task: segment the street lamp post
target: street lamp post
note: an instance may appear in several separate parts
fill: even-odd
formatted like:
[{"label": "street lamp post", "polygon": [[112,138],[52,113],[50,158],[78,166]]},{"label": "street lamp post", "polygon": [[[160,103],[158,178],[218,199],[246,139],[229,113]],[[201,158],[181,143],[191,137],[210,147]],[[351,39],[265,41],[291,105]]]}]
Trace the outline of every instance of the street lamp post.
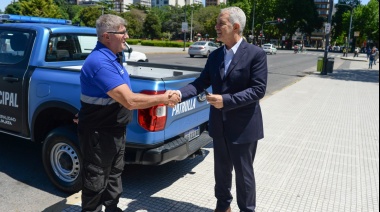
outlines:
[{"label": "street lamp post", "polygon": [[[329,30],[326,34],[325,41],[326,39],[325,48],[325,49],[323,61],[323,67],[321,73],[321,75],[327,75],[327,64],[328,58],[327,60],[328,53],[328,49],[330,38],[331,30]],[[332,18],[333,6],[333,0],[330,0],[329,8],[328,21],[329,27],[331,27]]]},{"label": "street lamp post", "polygon": [[191,8],[192,8],[191,23],[190,41],[191,43],[193,40],[193,11],[194,7],[192,4]]},{"label": "street lamp post", "polygon": [[253,0],[253,5],[252,20],[252,43],[255,44],[255,38],[254,29],[255,31],[254,27],[255,15],[255,7],[256,3],[255,5],[255,0]]},{"label": "street lamp post", "polygon": [[[184,33],[184,47],[183,51],[186,51],[186,32],[188,31],[184,30],[183,29]],[[185,24],[187,22],[186,15],[186,0],[185,0],[185,4],[184,8],[185,10],[185,14],[184,12],[185,18],[184,17],[185,20]]]},{"label": "street lamp post", "polygon": [[[348,43],[347,47],[349,47],[350,38],[352,26],[352,22],[353,10],[353,6],[349,6],[351,7],[350,16],[350,22],[348,34]],[[348,54],[348,49],[347,52]]]},{"label": "street lamp post", "polygon": [[355,7],[354,5],[344,4],[335,4],[341,6],[346,6],[350,8],[350,21],[348,33],[348,39],[346,45],[346,50],[348,54],[349,47],[348,49],[351,37],[352,22],[353,16],[353,10]]},{"label": "street lamp post", "polygon": [[263,32],[265,21],[262,25],[262,27],[260,35],[261,35],[263,36],[259,39],[261,39],[260,42],[260,48],[262,45],[262,40],[265,35],[264,34],[264,30]]}]

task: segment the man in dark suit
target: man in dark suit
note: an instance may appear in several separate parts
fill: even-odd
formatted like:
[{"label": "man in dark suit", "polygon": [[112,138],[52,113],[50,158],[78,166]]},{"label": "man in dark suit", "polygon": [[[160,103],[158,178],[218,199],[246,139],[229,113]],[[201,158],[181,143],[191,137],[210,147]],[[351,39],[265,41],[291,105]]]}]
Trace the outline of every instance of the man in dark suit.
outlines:
[{"label": "man in dark suit", "polygon": [[246,16],[240,8],[232,7],[221,10],[215,27],[218,37],[225,45],[211,54],[200,76],[195,81],[180,89],[182,101],[203,92],[207,87],[212,86],[213,94],[207,95],[207,99],[210,104],[209,133],[214,142],[214,159],[215,193],[217,199],[216,212],[223,211],[231,211],[230,205],[232,200],[231,190],[232,182],[232,170],[235,169],[236,180],[237,200],[240,211],[249,212],[255,211],[256,203],[256,189],[253,165],[258,140],[264,138],[262,116],[259,101],[264,97],[267,83],[267,64],[266,53],[260,48],[244,41],[242,35],[246,22]]}]

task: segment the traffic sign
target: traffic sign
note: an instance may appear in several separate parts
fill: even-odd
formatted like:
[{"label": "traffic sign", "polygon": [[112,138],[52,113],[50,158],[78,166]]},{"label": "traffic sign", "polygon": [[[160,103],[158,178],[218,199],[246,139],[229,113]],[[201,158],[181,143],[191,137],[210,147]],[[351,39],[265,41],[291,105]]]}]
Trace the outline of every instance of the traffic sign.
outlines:
[{"label": "traffic sign", "polygon": [[328,34],[330,33],[331,28],[331,24],[330,23],[326,23],[325,26],[325,33]]},{"label": "traffic sign", "polygon": [[188,32],[188,22],[182,22],[182,32]]}]

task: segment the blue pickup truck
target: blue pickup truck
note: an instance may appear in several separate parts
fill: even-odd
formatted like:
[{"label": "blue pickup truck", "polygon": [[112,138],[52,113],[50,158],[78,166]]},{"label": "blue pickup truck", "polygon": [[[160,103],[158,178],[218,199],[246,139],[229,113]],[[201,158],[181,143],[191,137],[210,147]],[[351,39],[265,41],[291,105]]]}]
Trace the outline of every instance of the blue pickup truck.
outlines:
[{"label": "blue pickup truck", "polygon": [[[80,107],[80,82],[79,77],[82,64],[97,42],[96,29],[87,27],[74,26],[67,20],[11,15],[0,15],[0,133],[4,133],[42,144],[42,157],[43,165],[49,178],[55,186],[64,191],[71,193],[81,190],[81,155],[78,144],[76,129],[73,119]],[[127,127],[126,151],[125,160],[127,164],[158,165],[173,161],[180,160],[202,153],[201,148],[213,140],[208,135],[207,130],[209,107],[204,94],[200,95],[179,104],[173,108],[169,108],[164,105],[160,105],[147,109],[134,111],[133,120]],[[132,90],[136,93],[144,93],[152,95],[170,90],[175,90],[191,82],[200,74],[201,68],[165,65],[124,61],[131,78]],[[126,54],[123,58],[129,58]]]}]

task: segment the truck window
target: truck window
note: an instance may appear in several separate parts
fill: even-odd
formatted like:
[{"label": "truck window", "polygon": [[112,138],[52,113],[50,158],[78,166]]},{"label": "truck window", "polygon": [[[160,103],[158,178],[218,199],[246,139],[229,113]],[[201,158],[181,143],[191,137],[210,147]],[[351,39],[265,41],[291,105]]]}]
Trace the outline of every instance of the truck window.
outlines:
[{"label": "truck window", "polygon": [[49,43],[46,50],[46,54],[45,61],[48,62],[64,61],[85,60],[96,45],[97,39],[96,35],[88,35],[62,34],[56,35],[52,34],[49,39]]},{"label": "truck window", "polygon": [[31,36],[29,33],[25,32],[14,31],[6,30],[0,30],[0,63],[7,64],[13,64],[17,63],[21,61],[25,58],[25,52]]}]

